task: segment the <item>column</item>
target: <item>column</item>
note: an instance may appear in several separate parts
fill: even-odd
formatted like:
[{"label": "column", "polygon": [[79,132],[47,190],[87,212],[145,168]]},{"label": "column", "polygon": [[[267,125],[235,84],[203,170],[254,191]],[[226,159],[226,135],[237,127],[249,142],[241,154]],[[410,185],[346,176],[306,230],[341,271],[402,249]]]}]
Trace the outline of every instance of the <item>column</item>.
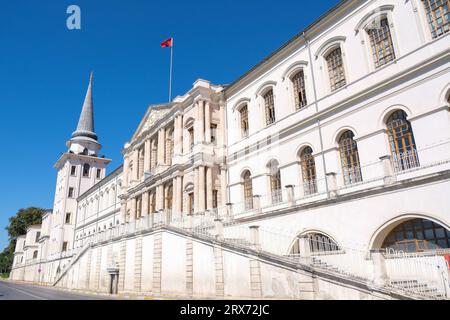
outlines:
[{"label": "column", "polygon": [[142,205],[141,203],[142,209],[142,217],[143,217],[149,214],[149,194],[148,192],[144,192],[142,196]]},{"label": "column", "polygon": [[177,202],[177,211],[180,213],[184,212],[183,211],[183,176],[179,176],[177,180],[178,181],[177,185],[178,185],[177,193],[177,197],[179,200]]},{"label": "column", "polygon": [[223,97],[221,97],[221,99],[219,103],[220,109],[220,135],[219,146],[225,146],[226,142],[226,138],[225,123],[225,102]]},{"label": "column", "polygon": [[197,213],[199,210],[199,168],[197,167],[198,168],[194,168],[194,213]]},{"label": "column", "polygon": [[198,141],[196,141],[200,143],[204,142],[204,129],[205,131],[204,124],[204,101],[201,101],[201,100],[197,102],[197,122],[198,124],[197,129],[198,135],[197,133]]},{"label": "column", "polygon": [[153,138],[151,141],[151,145],[150,160],[150,165],[151,169],[154,169],[157,165],[157,156],[158,152],[157,149],[156,142]]},{"label": "column", "polygon": [[177,114],[174,119],[174,155],[178,155],[179,153],[179,117]]},{"label": "column", "polygon": [[183,147],[184,143],[183,134],[183,122],[184,118],[183,115],[180,115],[179,118],[179,154],[183,154]]},{"label": "column", "polygon": [[132,198],[134,199],[131,199],[130,221],[134,221],[136,217],[136,205],[137,203],[136,198]]},{"label": "column", "polygon": [[206,167],[206,209],[210,210],[211,209],[213,208],[213,198],[212,200],[213,194],[213,181],[212,168],[210,167]]},{"label": "column", "polygon": [[165,163],[165,128],[161,128],[158,133],[158,164],[160,165],[164,165]]},{"label": "column", "polygon": [[182,153],[182,134],[183,130],[182,125],[182,115],[178,115],[175,119],[174,132],[174,154],[177,155],[181,155]]},{"label": "column", "polygon": [[199,212],[204,212],[205,210],[205,167],[203,166],[199,166],[198,170],[199,174],[198,173],[199,185],[199,197],[198,195],[199,204],[198,208]]},{"label": "column", "polygon": [[156,189],[156,210],[160,210],[164,208],[164,189],[163,185],[158,185]]},{"label": "column", "polygon": [[133,178],[131,178],[135,181],[139,180],[138,179],[139,169],[138,171],[139,157],[138,150],[134,150],[133,153]]},{"label": "column", "polygon": [[176,177],[174,177],[172,183],[172,189],[173,193],[172,198],[172,212],[173,214],[177,214],[179,213],[178,209],[178,205],[179,199],[177,196],[178,192],[177,193],[178,183],[178,176]]},{"label": "column", "polygon": [[122,185],[125,189],[128,185],[128,181],[129,167],[129,157],[127,154],[124,158],[124,163],[123,174]]},{"label": "column", "polygon": [[226,205],[228,201],[227,198],[227,172],[225,166],[222,166],[221,169],[221,174],[220,178],[221,182],[221,202],[222,206],[224,206]]},{"label": "column", "polygon": [[121,203],[121,207],[120,211],[121,217],[121,223],[125,223],[126,221],[126,215],[127,209],[126,200],[122,200]]},{"label": "column", "polygon": [[150,164],[151,150],[150,141],[148,138],[145,142],[144,149],[144,173],[150,171]]},{"label": "column", "polygon": [[210,118],[211,120],[210,107],[210,103],[211,102],[207,101],[205,103],[205,109],[204,113],[205,117],[205,141],[207,144],[211,143],[211,123]]}]

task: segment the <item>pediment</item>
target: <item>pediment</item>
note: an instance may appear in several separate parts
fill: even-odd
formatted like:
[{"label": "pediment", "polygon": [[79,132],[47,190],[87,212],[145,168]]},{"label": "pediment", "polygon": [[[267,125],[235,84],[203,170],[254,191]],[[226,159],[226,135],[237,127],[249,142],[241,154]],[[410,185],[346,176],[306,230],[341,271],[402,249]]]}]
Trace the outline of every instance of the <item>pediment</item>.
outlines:
[{"label": "pediment", "polygon": [[147,111],[140,123],[137,129],[132,137],[132,141],[137,138],[150,129],[171,110],[172,105],[162,105],[160,106],[150,106]]}]

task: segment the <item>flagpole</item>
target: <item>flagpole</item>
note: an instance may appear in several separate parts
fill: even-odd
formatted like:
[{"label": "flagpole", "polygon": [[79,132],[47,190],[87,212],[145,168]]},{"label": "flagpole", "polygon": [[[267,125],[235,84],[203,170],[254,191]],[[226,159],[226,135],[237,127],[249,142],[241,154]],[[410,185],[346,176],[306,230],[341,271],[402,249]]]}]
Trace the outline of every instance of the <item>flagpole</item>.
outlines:
[{"label": "flagpole", "polygon": [[169,87],[169,103],[171,102],[172,98],[172,82],[173,64],[173,37],[172,40],[171,50],[170,65],[170,70]]}]

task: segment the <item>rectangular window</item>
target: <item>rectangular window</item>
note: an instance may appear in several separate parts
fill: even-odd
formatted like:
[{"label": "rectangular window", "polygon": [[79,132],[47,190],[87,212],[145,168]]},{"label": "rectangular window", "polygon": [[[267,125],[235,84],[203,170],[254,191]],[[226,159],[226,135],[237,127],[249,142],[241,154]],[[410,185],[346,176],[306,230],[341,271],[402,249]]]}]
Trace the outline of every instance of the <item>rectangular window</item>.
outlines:
[{"label": "rectangular window", "polygon": [[66,242],[63,242],[62,252],[63,250],[63,252],[67,251],[68,247],[68,242],[64,241]]},{"label": "rectangular window", "polygon": [[427,20],[428,24],[429,24],[432,37],[434,39],[450,31],[450,10],[449,12],[450,4],[450,0],[422,0],[426,12]]},{"label": "rectangular window", "polygon": [[83,167],[83,171],[82,176],[85,177],[89,177],[90,165],[88,164],[84,164]]},{"label": "rectangular window", "polygon": [[42,233],[38,232],[37,231],[36,236],[35,242],[38,242],[41,234]]},{"label": "rectangular window", "polygon": [[303,70],[301,70],[292,77],[292,82],[294,90],[295,106],[297,110],[301,109],[307,105],[306,92],[304,75]]},{"label": "rectangular window", "polygon": [[211,139],[211,143],[215,145],[217,144],[217,124],[211,124],[210,127]]},{"label": "rectangular window", "polygon": [[212,202],[212,206],[213,208],[217,208],[218,206],[218,190],[213,190]]},{"label": "rectangular window", "polygon": [[68,198],[73,198],[74,196],[74,189],[73,187],[69,187],[68,196]]},{"label": "rectangular window", "polygon": [[66,224],[70,224],[71,222],[71,213],[66,213],[65,222]]},{"label": "rectangular window", "polygon": [[346,85],[345,73],[344,68],[341,49],[340,47],[333,50],[326,58],[328,69],[330,84],[331,91],[334,91]]},{"label": "rectangular window", "polygon": [[373,25],[372,28],[367,31],[369,36],[370,40],[375,67],[379,67],[386,64],[391,61],[395,59],[395,55],[388,19],[384,17],[380,22]]},{"label": "rectangular window", "polygon": [[241,131],[242,137],[247,137],[249,132],[248,113],[248,106],[246,105],[240,109],[240,117]]},{"label": "rectangular window", "polygon": [[71,166],[71,174],[70,172],[71,176],[76,176],[76,166],[72,165],[74,166]]},{"label": "rectangular window", "polygon": [[96,178],[99,179],[101,178],[101,169],[97,169]]},{"label": "rectangular window", "polygon": [[275,122],[275,114],[274,99],[273,90],[270,90],[263,96],[265,105],[266,121],[266,125],[269,125]]}]

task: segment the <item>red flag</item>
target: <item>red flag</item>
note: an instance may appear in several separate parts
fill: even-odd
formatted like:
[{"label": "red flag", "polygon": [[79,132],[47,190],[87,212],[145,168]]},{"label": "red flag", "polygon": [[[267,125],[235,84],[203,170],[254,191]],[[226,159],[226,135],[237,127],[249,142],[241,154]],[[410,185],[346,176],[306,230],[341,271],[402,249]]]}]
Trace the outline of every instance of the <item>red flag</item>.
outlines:
[{"label": "red flag", "polygon": [[173,45],[173,38],[170,38],[161,43],[161,47],[163,48],[168,47],[172,47]]}]

